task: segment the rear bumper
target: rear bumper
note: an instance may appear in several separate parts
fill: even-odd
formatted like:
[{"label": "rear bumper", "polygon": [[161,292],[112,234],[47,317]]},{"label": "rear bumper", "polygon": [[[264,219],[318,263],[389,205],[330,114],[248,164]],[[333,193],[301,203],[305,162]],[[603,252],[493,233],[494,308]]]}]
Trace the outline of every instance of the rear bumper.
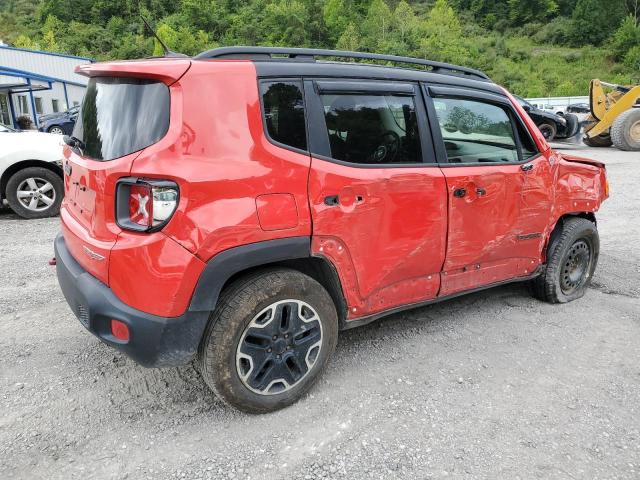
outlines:
[{"label": "rear bumper", "polygon": [[[55,241],[56,269],[59,283],[63,293],[73,312],[87,329],[101,340],[126,354],[138,363],[147,367],[175,366],[185,364],[192,360],[195,355],[209,316],[208,312],[196,312],[187,310],[182,316],[167,318],[153,315],[132,308],[120,301],[108,287],[83,269],[70,253],[66,246],[63,235],[59,234]],[[111,319],[118,319],[129,327],[129,340],[125,342],[114,337],[111,332]]]}]

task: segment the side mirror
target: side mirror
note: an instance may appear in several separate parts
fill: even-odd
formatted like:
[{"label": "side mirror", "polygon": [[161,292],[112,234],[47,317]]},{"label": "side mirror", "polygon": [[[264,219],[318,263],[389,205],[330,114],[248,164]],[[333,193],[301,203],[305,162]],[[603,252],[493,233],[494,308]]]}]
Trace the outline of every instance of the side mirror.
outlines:
[{"label": "side mirror", "polygon": [[530,112],[531,110],[531,106],[527,105],[523,105],[523,109],[527,112]]}]

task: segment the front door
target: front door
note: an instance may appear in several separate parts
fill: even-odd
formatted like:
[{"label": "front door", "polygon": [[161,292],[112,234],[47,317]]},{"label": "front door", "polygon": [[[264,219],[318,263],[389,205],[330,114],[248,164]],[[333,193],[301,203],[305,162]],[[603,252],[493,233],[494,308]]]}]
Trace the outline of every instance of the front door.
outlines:
[{"label": "front door", "polygon": [[440,286],[439,273],[444,259],[447,215],[445,179],[435,160],[427,125],[421,94],[417,86],[395,82],[316,82],[306,81],[305,90],[310,124],[312,159],[309,183],[309,195],[313,224],[312,254],[327,257],[337,268],[349,308],[348,318],[362,317],[395,307],[436,297]]},{"label": "front door", "polygon": [[431,99],[447,159],[442,165],[447,184],[449,218],[446,259],[443,266],[441,296],[447,295],[530,274],[540,263],[541,244],[548,222],[551,204],[550,189],[551,171],[549,161],[538,152],[534,142],[506,99],[448,96],[444,93]]}]

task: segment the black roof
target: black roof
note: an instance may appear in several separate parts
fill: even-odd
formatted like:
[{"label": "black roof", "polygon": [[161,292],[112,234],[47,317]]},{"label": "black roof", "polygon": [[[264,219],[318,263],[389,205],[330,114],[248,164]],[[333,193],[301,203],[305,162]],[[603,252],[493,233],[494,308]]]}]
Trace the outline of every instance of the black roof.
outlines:
[{"label": "black roof", "polygon": [[[206,51],[194,57],[195,60],[223,59],[248,59],[260,64],[261,73],[266,72],[273,74],[294,74],[315,74],[321,76],[331,70],[333,75],[348,77],[366,76],[375,78],[396,79],[434,80],[441,75],[449,77],[445,83],[452,83],[453,78],[470,81],[477,87],[480,82],[486,86],[494,85],[487,90],[495,91],[495,86],[484,72],[470,68],[435,61],[399,56],[335,50],[275,47],[223,47]],[[404,65],[418,66],[424,68],[402,68],[371,64],[328,61],[316,62],[317,57],[381,61]]]}]

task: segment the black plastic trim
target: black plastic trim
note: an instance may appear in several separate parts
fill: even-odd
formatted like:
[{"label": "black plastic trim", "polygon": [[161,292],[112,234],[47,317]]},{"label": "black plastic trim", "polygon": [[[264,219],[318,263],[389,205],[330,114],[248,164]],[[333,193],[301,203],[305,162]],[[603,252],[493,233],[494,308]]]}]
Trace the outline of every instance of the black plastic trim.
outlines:
[{"label": "black plastic trim", "polygon": [[310,237],[293,237],[259,242],[228,249],[216,255],[208,262],[197,283],[189,308],[189,312],[209,312],[214,310],[220,293],[226,282],[234,275],[247,269],[281,261],[311,257],[311,241]]},{"label": "black plastic trim", "polygon": [[413,85],[409,83],[394,82],[366,81],[348,81],[318,80],[315,83],[319,92],[324,93],[339,93],[343,94],[364,93],[375,93],[401,95],[413,96],[415,93]]},{"label": "black plastic trim", "polygon": [[[56,271],[60,287],[71,309],[78,318],[83,326],[105,343],[112,346],[126,354],[143,366],[152,367],[177,366],[187,364],[194,358],[209,317],[209,312],[196,312],[188,311],[178,317],[161,317],[140,311],[125,304],[115,296],[111,289],[87,272],[73,257],[67,248],[63,235],[59,234],[56,238],[54,244],[56,263]],[[114,337],[111,332],[111,319],[116,319],[128,325],[131,339],[125,342]]]},{"label": "black plastic trim", "polygon": [[316,79],[320,80],[333,79],[341,81],[353,80],[357,81],[363,79],[390,82],[398,81],[403,82],[425,82],[431,85],[451,86],[485,91],[499,95],[504,95],[503,89],[494,83],[459,76],[438,74],[424,70],[419,70],[387,66],[358,63],[322,62],[305,62],[279,61],[275,59],[273,61],[261,62],[253,62],[258,76],[264,78],[302,77],[306,79]]},{"label": "black plastic trim", "polygon": [[482,291],[499,286],[534,279],[544,272],[545,266],[541,264],[531,275],[513,278],[479,287],[424,301],[404,305],[363,317],[350,320],[341,321],[340,330],[346,330],[366,325],[384,317],[397,313],[438,303],[459,297],[465,295]]}]

